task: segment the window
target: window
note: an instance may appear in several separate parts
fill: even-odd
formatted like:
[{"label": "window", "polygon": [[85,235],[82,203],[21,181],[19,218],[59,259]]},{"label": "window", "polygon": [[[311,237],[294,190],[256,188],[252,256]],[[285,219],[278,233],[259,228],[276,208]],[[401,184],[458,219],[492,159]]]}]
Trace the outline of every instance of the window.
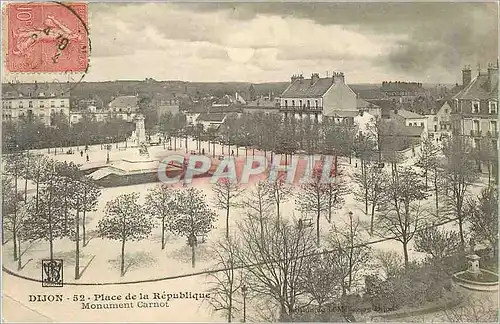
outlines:
[{"label": "window", "polygon": [[497,121],[490,121],[490,131],[495,132],[496,134],[497,130]]},{"label": "window", "polygon": [[50,103],[51,107],[55,107],[55,101],[51,101]]},{"label": "window", "polygon": [[303,104],[302,100],[299,100],[299,106],[302,107],[303,105]]},{"label": "window", "polygon": [[55,110],[53,109],[51,109],[51,114],[54,114],[55,112]]},{"label": "window", "polygon": [[480,148],[480,140],[478,139],[474,139],[474,147],[479,150]]},{"label": "window", "polygon": [[479,120],[473,120],[473,128],[472,126],[473,131],[479,131],[480,129],[480,125]]},{"label": "window", "polygon": [[18,106],[19,108],[23,108],[23,101],[19,101]]},{"label": "window", "polygon": [[424,122],[421,122],[420,126],[423,127],[424,127]]},{"label": "window", "polygon": [[445,109],[444,112],[446,114],[448,114],[448,109]]},{"label": "window", "polygon": [[28,107],[31,108],[33,108],[33,102],[31,101],[28,102]]},{"label": "window", "polygon": [[292,105],[294,108],[295,104],[295,101],[293,99],[292,101]]},{"label": "window", "polygon": [[434,131],[437,132],[437,125],[434,125]]},{"label": "window", "polygon": [[307,106],[309,109],[310,105],[310,100],[307,100]]},{"label": "window", "polygon": [[44,101],[40,101],[39,106],[40,108],[44,108]]},{"label": "window", "polygon": [[492,114],[497,114],[497,102],[494,101],[490,101],[489,104],[489,113]]},{"label": "window", "polygon": [[479,113],[479,102],[477,101],[473,101],[472,104],[472,113]]},{"label": "window", "polygon": [[61,100],[60,105],[60,107],[65,107],[65,103],[64,100]]},{"label": "window", "polygon": [[284,106],[287,107],[288,105],[288,101],[286,100],[284,100]]},{"label": "window", "polygon": [[318,100],[315,100],[315,106],[317,109],[318,105]]},{"label": "window", "polygon": [[435,115],[433,119],[436,123],[438,121],[438,117],[436,116]]}]

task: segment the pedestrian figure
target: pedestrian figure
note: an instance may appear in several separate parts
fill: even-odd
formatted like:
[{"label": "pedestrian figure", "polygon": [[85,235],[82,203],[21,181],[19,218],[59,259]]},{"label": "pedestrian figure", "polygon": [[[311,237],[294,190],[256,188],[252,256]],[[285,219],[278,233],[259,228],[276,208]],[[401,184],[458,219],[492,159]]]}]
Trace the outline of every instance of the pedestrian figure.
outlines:
[{"label": "pedestrian figure", "polygon": [[205,151],[203,147],[202,149],[202,155],[206,154],[205,153]]},{"label": "pedestrian figure", "polygon": [[89,160],[89,155],[87,153],[86,158],[87,163]]},{"label": "pedestrian figure", "polygon": [[83,157],[83,150],[80,151],[81,157]]},{"label": "pedestrian figure", "polygon": [[234,150],[231,150],[231,155],[234,156]]}]

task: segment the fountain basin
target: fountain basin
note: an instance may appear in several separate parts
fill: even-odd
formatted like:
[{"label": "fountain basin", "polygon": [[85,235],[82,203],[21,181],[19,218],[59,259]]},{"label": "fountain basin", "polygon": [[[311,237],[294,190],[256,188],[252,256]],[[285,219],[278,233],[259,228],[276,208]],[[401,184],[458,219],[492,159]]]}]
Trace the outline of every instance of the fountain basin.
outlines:
[{"label": "fountain basin", "polygon": [[467,289],[477,291],[498,291],[498,274],[488,270],[484,269],[479,269],[479,273],[474,273],[468,270],[455,273],[452,277],[453,281],[458,285]]}]

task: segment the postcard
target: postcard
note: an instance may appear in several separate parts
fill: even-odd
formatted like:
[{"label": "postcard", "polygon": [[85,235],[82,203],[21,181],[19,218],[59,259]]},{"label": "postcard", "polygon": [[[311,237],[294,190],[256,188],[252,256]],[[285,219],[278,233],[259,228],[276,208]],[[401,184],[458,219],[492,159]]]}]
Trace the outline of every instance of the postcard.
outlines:
[{"label": "postcard", "polygon": [[2,3],[2,318],[6,323],[23,322],[388,322],[498,322],[498,32],[499,2],[181,2],[15,1]]}]

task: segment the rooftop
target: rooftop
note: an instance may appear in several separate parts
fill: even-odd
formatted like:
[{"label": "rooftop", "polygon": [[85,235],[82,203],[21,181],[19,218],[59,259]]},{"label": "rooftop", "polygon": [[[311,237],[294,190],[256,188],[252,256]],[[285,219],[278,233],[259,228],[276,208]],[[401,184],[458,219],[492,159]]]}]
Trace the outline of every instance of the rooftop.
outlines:
[{"label": "rooftop", "polygon": [[31,98],[70,98],[70,91],[71,87],[70,84],[64,83],[56,83],[54,82],[50,83],[46,82],[40,83],[34,82],[36,83],[2,83],[2,97],[6,99]]},{"label": "rooftop", "polygon": [[119,96],[111,101],[109,104],[109,108],[120,108],[137,107],[138,105],[138,98],[135,96]]},{"label": "rooftop", "polygon": [[323,96],[326,92],[333,84],[333,78],[317,78],[313,83],[313,79],[306,79],[302,78],[295,79],[283,93],[280,97],[287,98],[314,97],[319,97]]},{"label": "rooftop", "polygon": [[498,79],[495,83],[493,87],[490,87],[490,80],[488,74],[480,74],[474,79],[452,98],[455,99],[460,99],[471,100],[478,99],[476,100],[498,99]]},{"label": "rooftop", "polygon": [[226,115],[225,113],[208,113],[204,112],[206,113],[201,113],[196,120],[196,122],[218,122],[222,123]]},{"label": "rooftop", "polygon": [[404,109],[399,109],[396,113],[393,111],[391,112],[391,116],[395,114],[399,115],[400,116],[406,119],[417,119],[424,118],[424,116],[417,113],[412,112]]},{"label": "rooftop", "polygon": [[356,105],[358,109],[375,108],[379,108],[379,106],[369,102],[363,99],[358,97],[356,100]]}]

